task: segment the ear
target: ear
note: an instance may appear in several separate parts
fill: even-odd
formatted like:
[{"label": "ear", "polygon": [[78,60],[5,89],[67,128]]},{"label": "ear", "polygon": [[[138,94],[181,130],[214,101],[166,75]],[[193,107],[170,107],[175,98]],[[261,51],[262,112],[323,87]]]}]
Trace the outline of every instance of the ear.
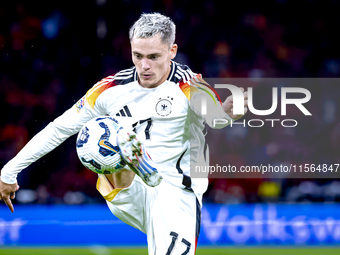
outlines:
[{"label": "ear", "polygon": [[173,44],[170,49],[170,58],[173,59],[176,57],[178,47],[177,44]]}]

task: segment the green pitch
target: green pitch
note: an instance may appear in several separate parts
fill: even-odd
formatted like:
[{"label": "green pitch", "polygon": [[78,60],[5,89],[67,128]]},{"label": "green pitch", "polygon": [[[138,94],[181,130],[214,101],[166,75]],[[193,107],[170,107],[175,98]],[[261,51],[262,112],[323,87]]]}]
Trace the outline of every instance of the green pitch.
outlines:
[{"label": "green pitch", "polygon": [[[112,248],[102,248],[91,247],[87,248],[12,248],[0,249],[0,255],[53,255],[100,255],[147,255],[147,249],[143,248],[124,248],[120,249]],[[288,255],[318,255],[322,254],[333,255],[340,255],[340,248],[270,248],[260,248],[252,247],[250,248],[198,248],[195,255]]]}]

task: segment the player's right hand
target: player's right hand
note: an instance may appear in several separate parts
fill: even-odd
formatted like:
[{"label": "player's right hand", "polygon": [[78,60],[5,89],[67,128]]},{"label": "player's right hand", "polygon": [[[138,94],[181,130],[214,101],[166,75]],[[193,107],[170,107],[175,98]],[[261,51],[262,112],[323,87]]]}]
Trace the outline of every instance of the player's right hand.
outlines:
[{"label": "player's right hand", "polygon": [[0,180],[0,200],[4,201],[4,202],[8,207],[11,211],[12,213],[14,212],[14,208],[12,203],[11,200],[15,198],[15,192],[19,189],[19,185],[17,183],[15,184],[7,184],[1,181],[1,178]]}]

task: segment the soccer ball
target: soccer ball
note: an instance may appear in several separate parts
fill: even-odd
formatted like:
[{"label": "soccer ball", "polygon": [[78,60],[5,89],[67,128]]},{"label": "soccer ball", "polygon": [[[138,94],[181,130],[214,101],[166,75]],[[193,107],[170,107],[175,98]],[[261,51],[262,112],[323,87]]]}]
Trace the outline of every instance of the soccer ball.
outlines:
[{"label": "soccer ball", "polygon": [[120,150],[117,144],[117,131],[122,129],[117,120],[111,117],[105,116],[101,116],[93,119],[86,123],[79,132],[76,143],[76,150],[79,158],[83,165],[90,170],[96,173],[103,174],[108,174],[117,172],[123,168],[126,164],[121,155]]}]

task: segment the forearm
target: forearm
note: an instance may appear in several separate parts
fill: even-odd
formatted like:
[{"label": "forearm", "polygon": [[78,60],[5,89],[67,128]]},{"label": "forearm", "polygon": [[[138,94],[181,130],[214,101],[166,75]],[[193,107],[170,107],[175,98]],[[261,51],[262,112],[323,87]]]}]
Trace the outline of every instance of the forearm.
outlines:
[{"label": "forearm", "polygon": [[40,132],[31,139],[17,155],[4,166],[1,172],[1,180],[7,184],[11,184],[16,183],[16,179],[18,174],[23,169],[27,167],[32,163],[36,161],[43,156],[51,151],[59,145],[68,138],[72,134],[68,133],[64,133],[60,130],[56,124],[52,122]]},{"label": "forearm", "polygon": [[191,108],[196,114],[204,119],[208,126],[215,129],[220,129],[225,127],[229,125],[233,120],[224,110],[221,104],[216,100],[215,100],[210,96],[204,93],[200,93],[200,94],[195,95],[190,102],[190,106]]},{"label": "forearm", "polygon": [[21,171],[32,163],[36,161],[43,156],[51,151],[72,135],[78,132],[82,125],[86,123],[92,117],[84,114],[80,115],[74,107],[73,107],[67,111],[48,125],[41,131],[32,138],[17,155],[4,166],[1,172],[1,179],[4,183],[11,184],[16,183],[17,176]]},{"label": "forearm", "polygon": [[212,128],[217,129],[221,129],[229,125],[230,125],[233,120],[228,114],[223,111],[219,111],[219,113],[211,114],[211,115],[206,117],[206,123]]}]

